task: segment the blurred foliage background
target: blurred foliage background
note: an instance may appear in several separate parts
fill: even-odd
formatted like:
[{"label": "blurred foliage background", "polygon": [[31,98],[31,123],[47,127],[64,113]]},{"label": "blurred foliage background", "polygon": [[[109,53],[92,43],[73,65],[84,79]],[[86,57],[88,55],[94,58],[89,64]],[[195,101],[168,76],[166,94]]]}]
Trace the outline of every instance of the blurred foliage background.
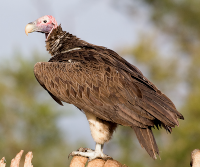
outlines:
[{"label": "blurred foliage background", "polygon": [[[159,147],[161,160],[152,160],[145,151],[140,146],[133,131],[129,128],[125,127],[119,127],[113,137],[113,140],[105,146],[105,153],[109,154],[119,161],[129,166],[142,167],[175,167],[179,166],[184,167],[189,166],[190,158],[190,152],[196,148],[200,148],[200,124],[199,120],[200,116],[200,39],[200,1],[196,0],[127,0],[123,1],[117,0],[113,0],[112,5],[117,11],[122,13],[128,17],[130,22],[134,22],[134,19],[142,18],[141,15],[148,15],[150,25],[140,32],[140,40],[129,46],[125,45],[115,49],[120,55],[130,60],[161,90],[173,100],[177,106],[178,110],[184,115],[185,120],[180,122],[180,126],[174,129],[171,135],[162,130],[155,130],[154,132],[157,143]],[[58,126],[57,122],[60,117],[65,117],[68,112],[58,109],[52,99],[46,97],[47,95],[34,78],[33,69],[35,63],[42,60],[45,56],[38,53],[34,53],[31,59],[24,58],[19,52],[15,52],[14,59],[5,60],[0,63],[0,142],[0,157],[6,156],[8,162],[24,147],[26,152],[31,150],[34,154],[33,165],[39,167],[46,166],[53,167],[57,166],[61,167],[68,166],[69,162],[67,158],[67,153],[78,148],[76,143],[70,143],[64,139],[63,135]]]}]

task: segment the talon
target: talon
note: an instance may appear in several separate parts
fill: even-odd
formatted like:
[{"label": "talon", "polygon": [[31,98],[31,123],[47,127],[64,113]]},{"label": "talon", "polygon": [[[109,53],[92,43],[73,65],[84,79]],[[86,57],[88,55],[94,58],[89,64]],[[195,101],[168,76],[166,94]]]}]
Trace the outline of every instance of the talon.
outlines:
[{"label": "talon", "polygon": [[72,151],[68,156],[68,160],[70,157],[71,155],[72,157]]}]

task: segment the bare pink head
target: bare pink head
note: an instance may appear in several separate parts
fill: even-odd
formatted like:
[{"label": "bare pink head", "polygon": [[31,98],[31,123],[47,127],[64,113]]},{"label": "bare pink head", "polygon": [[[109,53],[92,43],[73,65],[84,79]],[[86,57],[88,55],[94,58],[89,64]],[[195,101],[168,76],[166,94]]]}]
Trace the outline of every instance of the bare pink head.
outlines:
[{"label": "bare pink head", "polygon": [[57,28],[57,22],[54,17],[49,15],[45,15],[45,16],[39,18],[33,22],[27,24],[25,28],[25,32],[28,36],[28,33],[34,32],[38,32],[45,33],[46,39],[47,39],[49,34],[50,34],[53,29]]}]

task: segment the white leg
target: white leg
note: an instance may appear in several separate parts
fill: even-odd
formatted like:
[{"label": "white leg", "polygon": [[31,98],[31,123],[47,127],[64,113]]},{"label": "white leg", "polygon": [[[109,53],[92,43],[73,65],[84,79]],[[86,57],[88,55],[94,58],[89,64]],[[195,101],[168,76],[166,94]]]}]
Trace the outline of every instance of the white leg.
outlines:
[{"label": "white leg", "polygon": [[103,152],[103,145],[101,144],[96,143],[95,150],[97,152]]}]

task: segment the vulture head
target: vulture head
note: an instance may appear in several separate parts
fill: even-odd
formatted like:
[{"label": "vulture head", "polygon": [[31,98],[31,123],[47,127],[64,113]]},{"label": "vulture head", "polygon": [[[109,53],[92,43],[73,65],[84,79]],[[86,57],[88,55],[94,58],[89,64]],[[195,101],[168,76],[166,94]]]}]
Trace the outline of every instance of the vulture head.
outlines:
[{"label": "vulture head", "polygon": [[25,28],[25,32],[27,36],[29,34],[27,33],[38,32],[45,33],[46,41],[48,37],[48,36],[51,32],[54,29],[58,27],[56,26],[58,26],[56,21],[54,17],[49,15],[44,15],[46,16],[41,17],[34,21],[27,24]]}]

